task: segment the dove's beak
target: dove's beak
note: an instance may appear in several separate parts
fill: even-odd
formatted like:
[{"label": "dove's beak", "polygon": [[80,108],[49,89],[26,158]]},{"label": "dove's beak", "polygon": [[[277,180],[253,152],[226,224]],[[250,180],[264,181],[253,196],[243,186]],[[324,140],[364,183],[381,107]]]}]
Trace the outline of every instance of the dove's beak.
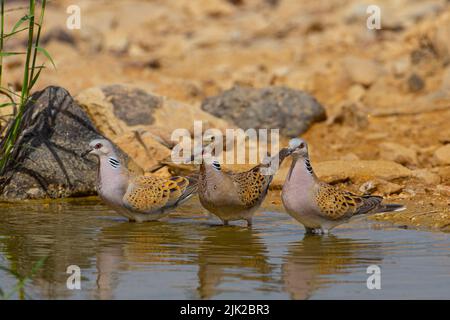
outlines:
[{"label": "dove's beak", "polygon": [[91,148],[87,149],[89,150],[84,151],[81,155],[82,158],[84,158],[94,150]]},{"label": "dove's beak", "polygon": [[291,148],[289,147],[284,149],[287,151],[285,151],[287,156],[291,155],[296,149],[297,148]]},{"label": "dove's beak", "polygon": [[287,157],[291,155],[295,150],[296,149],[292,149],[287,147],[288,148],[282,148],[284,149],[280,150],[279,155],[280,160],[282,161]]}]

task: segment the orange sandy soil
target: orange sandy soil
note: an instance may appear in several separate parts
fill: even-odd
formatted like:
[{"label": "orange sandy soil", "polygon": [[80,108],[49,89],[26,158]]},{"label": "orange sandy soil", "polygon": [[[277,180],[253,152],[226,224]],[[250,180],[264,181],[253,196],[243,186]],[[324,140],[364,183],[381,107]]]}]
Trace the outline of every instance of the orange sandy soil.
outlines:
[{"label": "orange sandy soil", "polygon": [[[450,142],[450,3],[446,1],[369,1],[382,7],[382,23],[387,24],[380,32],[368,31],[365,20],[368,14],[358,9],[364,1],[344,0],[327,1],[307,0],[300,1],[280,0],[275,7],[265,0],[228,1],[224,0],[171,1],[162,0],[148,1],[77,1],[81,8],[82,25],[80,30],[71,31],[65,28],[67,6],[73,1],[49,1],[44,34],[64,32],[74,40],[72,44],[51,36],[45,46],[54,58],[58,70],[46,69],[35,89],[53,85],[65,87],[74,95],[89,87],[114,83],[123,83],[145,85],[156,93],[194,105],[237,84],[259,87],[274,85],[283,85],[310,92],[326,107],[329,121],[314,125],[303,137],[310,142],[312,162],[337,159],[360,160],[385,159],[380,143],[393,142],[412,150],[417,156],[417,161],[402,163],[411,169],[425,169],[434,175],[432,182],[411,178],[395,182],[403,186],[400,190],[387,196],[390,200],[407,203],[409,209],[401,213],[375,215],[375,219],[390,221],[400,224],[450,231],[450,165],[436,161],[435,151]],[[22,65],[17,57],[5,58],[5,80],[19,90]],[[414,73],[425,82],[424,87],[414,91],[408,81]],[[7,31],[24,11],[19,10],[8,13]],[[21,37],[9,40],[7,47],[15,50],[21,46]],[[345,181],[342,186],[358,192],[359,186]],[[18,6],[21,2],[12,2],[8,8]],[[353,70],[361,70],[360,75],[352,75]],[[364,61],[347,60],[356,57]]]}]

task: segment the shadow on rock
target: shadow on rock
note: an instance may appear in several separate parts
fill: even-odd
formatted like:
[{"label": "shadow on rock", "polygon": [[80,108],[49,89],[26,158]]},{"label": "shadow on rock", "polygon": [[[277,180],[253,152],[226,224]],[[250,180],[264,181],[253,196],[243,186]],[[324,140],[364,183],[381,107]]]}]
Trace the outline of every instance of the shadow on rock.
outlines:
[{"label": "shadow on rock", "polygon": [[30,102],[26,105],[17,142],[4,175],[0,180],[0,200],[12,200],[67,197],[72,196],[82,196],[95,194],[96,162],[90,159],[81,158],[80,154],[86,149],[90,140],[101,136],[83,109],[76,103],[65,89],[58,87],[51,86],[32,95]]}]

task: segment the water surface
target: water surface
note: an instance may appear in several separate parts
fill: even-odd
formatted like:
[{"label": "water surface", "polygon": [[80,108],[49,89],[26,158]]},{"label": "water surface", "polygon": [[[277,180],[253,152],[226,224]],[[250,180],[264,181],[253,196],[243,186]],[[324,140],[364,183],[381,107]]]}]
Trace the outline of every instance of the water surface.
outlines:
[{"label": "water surface", "polygon": [[[207,216],[195,198],[164,221],[138,224],[127,222],[94,198],[47,203],[29,203],[0,206],[0,264],[24,275],[30,272],[35,262],[47,256],[43,266],[23,290],[13,294],[12,298],[55,299],[311,299],[382,299],[399,298],[450,299],[450,234],[403,229],[362,219],[335,229],[330,236],[305,236],[303,228],[284,213],[282,207],[270,205],[270,198],[256,216],[253,228],[249,229],[239,222],[224,228],[216,218]],[[66,270],[69,265],[79,265],[82,275],[81,290],[69,290],[66,285],[67,276]],[[366,272],[369,265],[378,265],[381,271],[381,290],[368,290],[366,283],[369,276]],[[15,277],[0,269],[0,288],[10,293],[17,282]]]}]

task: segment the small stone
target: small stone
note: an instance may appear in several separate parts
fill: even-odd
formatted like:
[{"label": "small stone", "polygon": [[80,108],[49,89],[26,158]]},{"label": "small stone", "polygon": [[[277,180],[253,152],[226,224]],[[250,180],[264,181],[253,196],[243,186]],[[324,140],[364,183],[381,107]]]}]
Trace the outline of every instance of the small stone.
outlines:
[{"label": "small stone", "polygon": [[450,186],[446,185],[437,185],[436,190],[439,194],[441,194],[445,196],[449,196],[450,198]]},{"label": "small stone", "polygon": [[365,91],[364,87],[358,84],[356,84],[351,86],[347,93],[347,97],[349,101],[354,102],[360,102],[365,93]]},{"label": "small stone", "polygon": [[328,119],[326,124],[331,124],[336,123],[345,125],[349,130],[350,127],[362,129],[368,125],[368,120],[367,111],[363,104],[359,102],[348,102],[346,101],[337,106],[337,107]]},{"label": "small stone", "polygon": [[447,144],[437,149],[434,154],[434,157],[438,165],[450,165],[450,144]]},{"label": "small stone", "polygon": [[404,186],[394,183],[382,180],[378,180],[377,183],[377,191],[381,193],[382,195],[386,195],[395,194],[400,192],[403,190]]},{"label": "small stone", "polygon": [[348,76],[353,83],[359,84],[367,87],[374,83],[377,78],[379,77],[382,72],[381,67],[375,62],[371,60],[355,57],[348,57],[344,59],[343,64]]},{"label": "small stone", "polygon": [[436,172],[441,178],[443,182],[450,182],[450,166],[442,166],[440,167],[434,168],[437,169]]},{"label": "small stone", "polygon": [[424,89],[425,85],[425,83],[423,79],[418,75],[414,73],[408,78],[408,87],[411,92],[418,92]]},{"label": "small stone", "polygon": [[403,190],[403,186],[398,184],[394,183],[381,179],[373,179],[375,180],[370,180],[361,185],[360,189],[358,190],[364,194],[371,194],[376,191],[381,194],[384,195],[388,195],[401,192]]},{"label": "small stone", "polygon": [[447,13],[446,17],[444,14],[440,22],[439,27],[437,27],[434,34],[431,38],[432,43],[433,47],[439,56],[445,61],[450,61],[450,40],[449,42],[450,36],[450,17]]},{"label": "small stone", "polygon": [[402,57],[402,58],[394,62],[392,66],[392,72],[397,76],[401,76],[403,75],[409,70],[410,66],[410,60],[408,56],[404,57]]},{"label": "small stone", "polygon": [[377,189],[376,185],[375,185],[374,181],[371,180],[364,183],[360,186],[359,191],[364,194],[370,194]]},{"label": "small stone", "polygon": [[448,66],[445,70],[443,74],[441,89],[444,92],[450,93],[450,66]]},{"label": "small stone", "polygon": [[422,49],[417,49],[413,50],[410,54],[411,63],[414,65],[416,65],[429,58],[430,54],[430,50],[429,50],[426,48]]},{"label": "small stone", "polygon": [[274,76],[281,78],[287,76],[289,73],[291,69],[287,66],[282,66],[284,67],[279,67],[274,70],[273,71]]},{"label": "small stone", "polygon": [[162,67],[161,60],[157,58],[153,58],[148,61],[146,65],[150,68],[153,69],[160,69]]},{"label": "small stone", "polygon": [[128,50],[130,43],[127,37],[124,35],[114,32],[109,32],[105,34],[104,43],[104,45],[105,49],[114,53],[120,54],[124,53]]},{"label": "small stone", "polygon": [[31,188],[27,190],[26,189],[26,193],[29,198],[34,199],[41,197],[42,197],[43,194],[45,194],[42,189],[36,188]]},{"label": "small stone", "polygon": [[417,152],[412,149],[396,143],[386,142],[380,143],[380,154],[381,158],[388,160],[394,161],[403,165],[417,165],[418,161],[417,156]]},{"label": "small stone", "polygon": [[418,192],[415,190],[411,188],[405,188],[402,193],[401,196],[404,198],[408,198],[416,196],[417,193],[420,193],[425,194],[425,191],[421,190]]},{"label": "small stone", "polygon": [[375,133],[370,133],[365,135],[365,139],[368,140],[381,140],[385,139],[389,136],[388,133],[384,132],[373,132]]},{"label": "small stone", "polygon": [[343,156],[341,158],[340,156],[340,160],[348,161],[359,160],[361,159],[355,154],[353,153],[348,153]]},{"label": "small stone", "polygon": [[431,172],[427,169],[418,169],[420,170],[415,170],[412,172],[414,177],[417,178],[426,184],[431,185],[435,185],[440,183],[441,181],[441,177],[438,175],[432,172]]}]

